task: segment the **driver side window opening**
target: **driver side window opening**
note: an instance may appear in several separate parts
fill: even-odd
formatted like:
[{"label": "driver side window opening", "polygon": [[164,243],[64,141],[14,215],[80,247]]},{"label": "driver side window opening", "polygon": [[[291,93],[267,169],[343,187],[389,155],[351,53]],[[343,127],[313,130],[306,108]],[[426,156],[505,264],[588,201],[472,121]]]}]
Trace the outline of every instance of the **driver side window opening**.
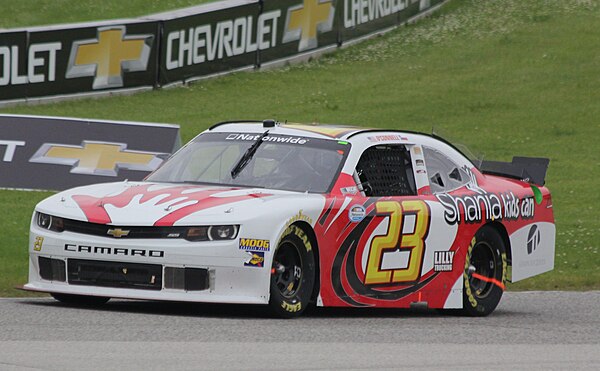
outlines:
[{"label": "driver side window opening", "polygon": [[422,146],[431,189],[432,193],[438,193],[447,192],[459,188],[468,183],[469,177],[466,172],[446,156],[439,151],[433,148],[425,146]]},{"label": "driver side window opening", "polygon": [[404,145],[378,145],[369,148],[363,152],[357,166],[355,175],[358,179],[359,187],[368,197],[395,196],[411,196],[417,194],[416,189],[410,154]]}]

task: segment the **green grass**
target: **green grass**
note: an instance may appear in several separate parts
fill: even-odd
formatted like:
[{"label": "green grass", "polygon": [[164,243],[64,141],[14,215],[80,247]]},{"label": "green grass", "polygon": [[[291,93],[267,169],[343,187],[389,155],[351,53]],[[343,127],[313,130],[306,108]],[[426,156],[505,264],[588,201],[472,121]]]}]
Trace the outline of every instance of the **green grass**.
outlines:
[{"label": "green grass", "polygon": [[[432,18],[307,64],[265,72],[245,73],[200,82],[186,87],[145,93],[133,96],[74,101],[51,105],[14,107],[1,110],[6,113],[53,115],[176,123],[181,125],[185,142],[211,124],[223,120],[243,118],[273,118],[303,122],[343,123],[429,132],[433,127],[485,154],[487,159],[508,160],[514,155],[551,157],[547,186],[552,190],[557,229],[556,270],[510,286],[512,290],[537,289],[600,289],[598,213],[600,194],[597,190],[600,177],[600,153],[597,141],[600,135],[600,41],[597,30],[600,19],[600,6],[593,0],[506,0],[500,1],[454,0],[440,13]],[[28,221],[34,204],[43,194],[6,191],[0,193],[0,203],[5,211],[0,222],[13,226],[11,235],[0,240],[0,268],[11,273],[0,276],[0,294],[16,295],[9,287],[26,280],[26,253]]]},{"label": "green grass", "polygon": [[27,225],[30,223],[33,209],[36,203],[53,193],[47,192],[31,192],[0,190],[0,204],[3,211],[0,215],[0,225],[2,225],[2,238],[0,242],[0,283],[0,296],[28,296],[31,294],[21,291],[15,290],[14,287],[26,283],[27,279],[28,261],[28,251],[27,247],[29,234]]},{"label": "green grass", "polygon": [[214,1],[214,0],[131,0],[124,1],[120,0],[0,0],[0,28],[11,28],[42,25],[91,21],[135,17],[191,6]]}]

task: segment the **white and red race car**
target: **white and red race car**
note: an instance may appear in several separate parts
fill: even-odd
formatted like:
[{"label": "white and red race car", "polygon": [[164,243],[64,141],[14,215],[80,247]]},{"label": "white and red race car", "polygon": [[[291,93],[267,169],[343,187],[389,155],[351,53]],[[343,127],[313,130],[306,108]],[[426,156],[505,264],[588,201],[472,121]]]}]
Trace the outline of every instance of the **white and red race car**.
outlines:
[{"label": "white and red race car", "polygon": [[495,309],[509,280],[513,282],[554,269],[555,229],[550,192],[543,186],[548,159],[515,157],[511,163],[486,162],[476,165],[445,140],[420,133],[341,126],[282,124],[269,120],[263,122],[230,122],[214,125],[187,144],[142,182],[123,182],[93,185],[64,191],[38,203],[33,215],[30,238],[29,281],[23,289],[49,293],[62,302],[99,304],[113,298],[232,303],[268,304],[275,314],[285,317],[299,316],[311,302],[321,306],[380,307],[406,308],[417,302],[433,308],[458,309],[468,315],[487,315]]}]

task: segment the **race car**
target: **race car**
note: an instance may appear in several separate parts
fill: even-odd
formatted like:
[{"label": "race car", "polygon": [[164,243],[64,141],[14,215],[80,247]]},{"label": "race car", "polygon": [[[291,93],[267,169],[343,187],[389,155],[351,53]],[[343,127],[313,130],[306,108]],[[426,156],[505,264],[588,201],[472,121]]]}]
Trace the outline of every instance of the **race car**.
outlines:
[{"label": "race car", "polygon": [[68,303],[101,304],[112,298],[205,302],[263,304],[279,317],[297,317],[310,305],[333,307],[379,307],[408,308],[414,305],[458,311],[469,316],[486,316],[496,309],[508,282],[518,281],[554,269],[555,233],[551,194],[544,184],[549,159],[514,157],[512,162],[472,161],[452,144],[436,136],[413,132],[334,125],[291,124],[267,120],[219,123],[195,137],[142,182],[116,182],[79,187],[53,195],[37,205],[32,217],[29,250],[29,281],[23,289],[50,293],[57,300]]}]

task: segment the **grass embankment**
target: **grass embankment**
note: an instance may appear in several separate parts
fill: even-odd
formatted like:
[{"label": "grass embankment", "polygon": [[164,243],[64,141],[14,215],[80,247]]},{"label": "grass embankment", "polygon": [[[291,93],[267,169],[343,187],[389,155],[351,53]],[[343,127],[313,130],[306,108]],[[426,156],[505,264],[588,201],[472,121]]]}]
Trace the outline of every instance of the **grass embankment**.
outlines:
[{"label": "grass embankment", "polygon": [[[596,27],[600,22],[600,7],[597,2],[580,0],[508,0],[498,1],[454,0],[434,17],[305,65],[257,73],[245,73],[199,82],[187,87],[145,93],[133,96],[69,102],[50,105],[6,108],[3,112],[176,123],[181,125],[184,142],[216,121],[241,118],[273,118],[304,122],[345,123],[368,126],[426,131],[436,127],[492,159],[509,161],[513,155],[551,157],[547,185],[552,190],[557,229],[556,267],[554,271],[510,286],[511,290],[538,289],[600,289],[598,210],[599,206],[600,152],[597,141],[600,136],[600,41]],[[43,194],[2,191],[0,197],[3,212],[0,218],[1,225],[10,226],[0,244],[1,257],[0,295],[17,295],[10,287],[26,281],[28,220],[35,201],[42,198]]]},{"label": "grass embankment", "polygon": [[0,0],[0,28],[11,28],[66,23],[71,23],[112,19],[137,17],[165,11],[197,5],[201,3],[211,2],[215,0],[129,0],[125,1],[119,0],[57,0]]}]

